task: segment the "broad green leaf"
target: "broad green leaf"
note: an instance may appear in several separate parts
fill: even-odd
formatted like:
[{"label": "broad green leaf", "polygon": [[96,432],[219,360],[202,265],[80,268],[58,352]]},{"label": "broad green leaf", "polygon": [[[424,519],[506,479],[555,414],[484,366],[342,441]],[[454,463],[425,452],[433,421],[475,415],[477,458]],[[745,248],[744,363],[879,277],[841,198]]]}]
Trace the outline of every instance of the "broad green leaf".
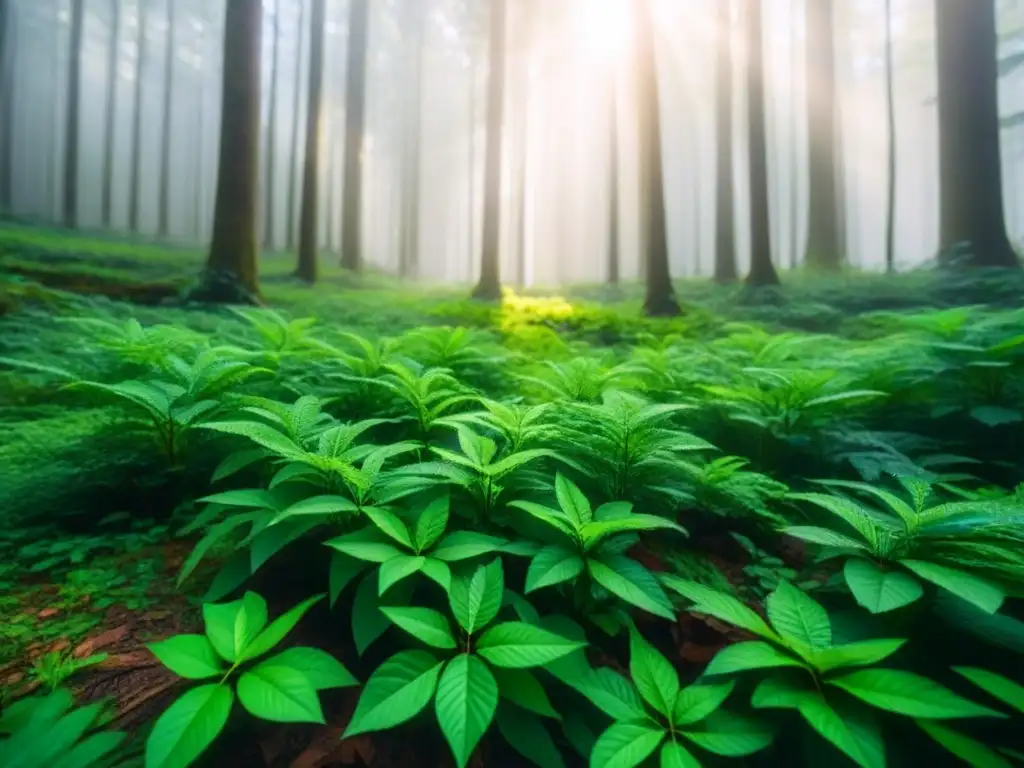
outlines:
[{"label": "broad green leaf", "polygon": [[774,733],[770,726],[755,719],[729,714],[720,710],[712,713],[700,722],[700,729],[680,731],[682,735],[702,748],[715,754],[730,757],[739,757],[753,754],[768,746],[773,741]]},{"label": "broad green leaf", "polygon": [[318,518],[296,518],[271,527],[266,527],[255,536],[250,546],[250,557],[251,571],[254,573],[273,556],[284,549],[287,545],[297,540],[314,528],[324,522]]},{"label": "broad green leaf", "polygon": [[193,763],[223,730],[231,710],[234,698],[231,688],[225,685],[207,684],[187,691],[166,709],[157,720],[147,740],[145,750],[145,768],[184,768]]},{"label": "broad green leaf", "polygon": [[445,536],[431,553],[432,557],[448,562],[456,562],[496,552],[508,543],[505,539],[469,531],[456,531]]},{"label": "broad green leaf", "polygon": [[666,735],[666,731],[650,724],[616,722],[601,734],[594,745],[590,760],[590,768],[634,768],[642,764],[660,746]]},{"label": "broad green leaf", "polygon": [[365,562],[336,551],[331,553],[331,561],[329,571],[329,603],[332,608],[348,584],[358,576],[366,567]]},{"label": "broad green leaf", "polygon": [[149,649],[163,665],[180,677],[188,679],[204,679],[222,675],[226,670],[209,639],[205,636],[194,634],[172,636],[164,640],[148,644]]},{"label": "broad green leaf", "polygon": [[564,768],[564,761],[550,734],[541,721],[531,712],[504,703],[499,705],[496,720],[499,731],[502,736],[515,751],[540,768]]},{"label": "broad green leaf", "polygon": [[664,574],[661,578],[665,586],[679,594],[694,604],[688,609],[692,612],[708,615],[748,631],[769,640],[779,640],[778,636],[757,613],[735,597],[692,581]]},{"label": "broad green leaf", "polygon": [[445,669],[438,683],[435,707],[439,724],[452,751],[458,767],[463,768],[468,763],[473,751],[494,718],[498,700],[498,689],[496,681],[487,666],[475,656],[468,654],[460,654],[453,659]]},{"label": "broad green leaf", "polygon": [[413,533],[413,543],[417,552],[421,553],[435,544],[441,538],[448,524],[449,516],[449,498],[446,494],[434,500],[424,508],[416,521]]},{"label": "broad green leaf", "polygon": [[747,641],[728,645],[717,653],[705,670],[706,675],[732,674],[753,669],[761,669],[783,667],[800,667],[802,663],[771,645],[762,641]]},{"label": "broad green leaf", "polygon": [[819,604],[787,581],[782,581],[766,600],[767,614],[775,630],[788,640],[797,642],[811,648],[828,648],[832,641],[831,625],[827,613]]},{"label": "broad green leaf", "polygon": [[184,562],[177,578],[177,586],[181,585],[195,569],[209,550],[216,544],[236,529],[247,524],[252,524],[261,519],[265,513],[261,512],[255,512],[244,514],[234,514],[217,524],[210,527],[206,534],[197,542],[192,551]]},{"label": "broad green leaf", "polygon": [[560,719],[560,715],[554,710],[542,685],[532,673],[524,669],[517,669],[495,668],[492,672],[498,684],[499,693],[501,698],[511,702],[521,708],[542,716],[556,719]]},{"label": "broad green leaf", "polygon": [[671,603],[654,575],[639,563],[625,556],[606,555],[599,558],[587,559],[588,571],[595,581],[617,597],[652,614],[670,620],[676,618]]},{"label": "broad green leaf", "polygon": [[364,529],[329,540],[325,544],[339,552],[350,557],[367,562],[382,563],[404,553],[391,543],[386,541],[374,529]]},{"label": "broad green leaf", "polygon": [[219,463],[210,480],[211,484],[217,483],[231,476],[266,457],[265,453],[258,449],[231,452]]},{"label": "broad green leaf", "polygon": [[533,558],[527,571],[525,588],[526,594],[541,588],[554,585],[575,579],[584,570],[585,564],[583,559],[575,552],[559,545],[551,545],[545,547]]},{"label": "broad green leaf", "polygon": [[476,644],[476,652],[482,657],[495,666],[513,668],[529,668],[543,665],[567,655],[585,646],[587,643],[571,640],[539,627],[521,622],[507,622],[495,626],[485,632]]},{"label": "broad green leaf", "polygon": [[239,700],[249,713],[264,720],[287,723],[325,723],[314,683],[302,672],[297,669],[273,664],[261,663],[243,673],[238,679],[237,692]]},{"label": "broad green leaf", "polygon": [[877,708],[916,718],[938,719],[985,716],[1005,717],[1000,713],[967,700],[935,682],[913,673],[898,670],[878,669],[857,670],[826,681]]},{"label": "broad green leaf", "polygon": [[660,768],[701,768],[700,762],[680,744],[670,740],[663,745],[660,754]]},{"label": "broad green leaf", "polygon": [[207,635],[217,653],[228,662],[235,662],[241,659],[244,651],[266,625],[267,619],[267,605],[263,598],[252,592],[246,592],[242,599],[223,604],[205,603],[202,609]]},{"label": "broad green leaf", "polygon": [[381,598],[378,592],[378,582],[376,574],[371,572],[364,577],[357,588],[353,603],[351,620],[353,639],[360,657],[371,644],[387,630],[391,623],[381,611]]},{"label": "broad green leaf", "polygon": [[823,737],[863,768],[882,768],[886,766],[884,744],[881,733],[871,713],[845,706],[841,713],[829,705],[819,693],[807,693],[801,699],[798,709],[803,718]]},{"label": "broad green leaf", "polygon": [[275,454],[287,458],[299,458],[304,454],[303,449],[296,443],[276,429],[262,423],[253,421],[235,421],[231,422],[213,422],[197,425],[201,428],[244,437]]},{"label": "broad green leaf", "polygon": [[305,600],[277,618],[258,635],[239,657],[240,661],[251,660],[267,652],[277,645],[298,623],[310,609],[324,598],[324,594],[319,594]]},{"label": "broad green leaf", "polygon": [[402,554],[380,564],[378,575],[378,593],[382,595],[395,584],[420,571],[426,563],[426,558],[422,556],[414,556]]},{"label": "broad green leaf", "polygon": [[940,723],[924,719],[919,719],[915,722],[937,743],[973,768],[1012,768],[1012,763],[983,743],[956,731]]},{"label": "broad green leaf", "polygon": [[425,557],[421,570],[425,576],[436,583],[444,589],[446,593],[450,590],[452,577],[450,568],[446,562],[429,557]]},{"label": "broad green leaf", "polygon": [[815,544],[828,547],[844,549],[851,549],[864,551],[868,549],[864,543],[853,538],[826,528],[811,526],[791,526],[780,531],[784,534]]},{"label": "broad green leaf", "polygon": [[1014,423],[1019,423],[1024,421],[1024,415],[1021,411],[997,406],[978,406],[969,411],[971,418],[989,427],[994,427]]},{"label": "broad green leaf", "polygon": [[630,675],[640,694],[655,710],[667,718],[671,717],[675,701],[680,689],[678,676],[673,666],[652,646],[645,640],[635,628],[630,628]]},{"label": "broad green leaf", "polygon": [[402,519],[389,510],[379,507],[368,507],[361,510],[379,530],[408,550],[414,549],[411,537],[408,528]]},{"label": "broad green leaf", "polygon": [[670,720],[674,726],[688,726],[702,721],[719,708],[732,692],[735,686],[734,680],[722,683],[699,683],[688,686],[679,692],[674,703]]},{"label": "broad green leaf", "polygon": [[558,503],[562,510],[577,529],[581,528],[592,521],[593,515],[590,503],[582,493],[578,487],[559,472],[556,473],[555,490]]},{"label": "broad green leaf", "polygon": [[362,733],[389,729],[409,720],[425,708],[433,696],[444,662],[439,662],[430,654],[424,651],[407,651],[396,654],[379,666],[368,680],[361,694],[355,711],[344,734],[343,739]]},{"label": "broad green leaf", "polygon": [[276,509],[277,503],[275,494],[263,489],[239,489],[218,493],[201,498],[197,501],[202,503],[251,508],[270,509]]},{"label": "broad green leaf", "polygon": [[594,550],[603,541],[612,536],[624,533],[659,530],[672,530],[686,535],[686,530],[674,522],[658,516],[641,514],[634,514],[625,518],[593,522],[585,526],[581,533],[584,546],[587,551]]},{"label": "broad green leaf", "polygon": [[431,609],[415,607],[381,607],[381,611],[392,623],[426,644],[436,648],[445,649],[456,649],[456,640],[452,634],[447,618],[440,613]]},{"label": "broad green leaf", "polygon": [[809,660],[820,672],[827,672],[836,669],[857,666],[867,666],[875,664],[887,658],[896,652],[906,643],[906,639],[875,639],[846,644],[823,649],[813,649],[809,655]]},{"label": "broad green leaf", "polygon": [[952,669],[989,694],[1024,714],[1024,686],[999,674],[979,668],[957,666]]},{"label": "broad green leaf", "polygon": [[571,520],[566,517],[564,513],[536,503],[524,501],[511,501],[508,506],[527,512],[530,516],[562,534],[574,541],[580,540],[577,529]]},{"label": "broad green leaf", "polygon": [[751,698],[751,705],[756,709],[767,708],[798,709],[808,695],[819,696],[819,693],[811,688],[814,683],[813,678],[786,674],[773,674],[762,680],[756,687]]},{"label": "broad green leaf", "polygon": [[601,667],[588,672],[575,686],[581,693],[606,714],[618,721],[641,720],[646,717],[644,706],[638,691],[629,680],[609,667]]},{"label": "broad green leaf", "polygon": [[906,559],[899,561],[921,578],[933,583],[990,614],[996,613],[1002,605],[1005,595],[1001,588],[986,580],[959,570],[923,561]]},{"label": "broad green leaf", "polygon": [[55,762],[50,764],[48,768],[89,768],[95,765],[103,765],[102,759],[119,746],[126,739],[126,734],[121,732],[97,732],[80,741],[69,750],[63,753]]},{"label": "broad green leaf", "polygon": [[259,665],[263,667],[285,667],[296,670],[304,674],[316,690],[355,686],[359,683],[336,658],[321,649],[300,646],[287,649],[267,659]]},{"label": "broad green leaf", "polygon": [[287,519],[296,517],[313,516],[325,517],[342,513],[356,513],[359,509],[352,501],[342,496],[323,495],[309,498],[291,505],[280,512],[271,520],[270,525],[275,525]]},{"label": "broad green leaf", "polygon": [[633,506],[631,502],[618,501],[603,504],[594,511],[594,519],[598,521],[607,521],[625,518],[631,515]]},{"label": "broad green leaf", "polygon": [[490,564],[478,566],[470,576],[452,580],[449,598],[453,614],[461,627],[470,635],[483,628],[492,621],[500,609],[504,587],[501,560],[496,558]]},{"label": "broad green leaf", "polygon": [[875,614],[891,611],[914,602],[923,595],[923,588],[918,581],[902,571],[885,571],[873,562],[860,558],[849,558],[844,565],[844,573],[845,579],[858,604]]}]

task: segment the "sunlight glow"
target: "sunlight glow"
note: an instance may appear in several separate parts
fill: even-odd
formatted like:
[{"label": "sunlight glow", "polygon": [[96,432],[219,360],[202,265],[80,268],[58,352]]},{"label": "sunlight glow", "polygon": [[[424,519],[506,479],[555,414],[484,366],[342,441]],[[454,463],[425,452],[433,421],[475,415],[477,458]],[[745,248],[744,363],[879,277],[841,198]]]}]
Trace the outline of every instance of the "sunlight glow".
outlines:
[{"label": "sunlight glow", "polygon": [[621,58],[628,50],[632,41],[632,19],[626,0],[584,0],[576,5],[577,24],[588,52],[599,58],[614,60]]}]

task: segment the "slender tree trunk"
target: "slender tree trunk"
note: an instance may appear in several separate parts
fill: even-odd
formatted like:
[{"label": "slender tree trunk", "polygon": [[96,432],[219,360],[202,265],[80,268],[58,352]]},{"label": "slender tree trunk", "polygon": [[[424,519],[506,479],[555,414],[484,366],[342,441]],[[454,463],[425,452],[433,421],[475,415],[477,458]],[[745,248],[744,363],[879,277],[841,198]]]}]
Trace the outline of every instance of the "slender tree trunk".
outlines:
[{"label": "slender tree trunk", "polygon": [[[772,258],[769,206],[769,186],[767,168],[766,113],[764,82],[763,30],[762,17],[762,0],[747,0],[746,28],[748,59],[747,74],[749,167],[751,252],[751,264],[747,284],[753,287],[777,285],[779,281]],[[814,5],[818,0],[813,0],[809,5]]]},{"label": "slender tree trunk", "polygon": [[161,237],[167,237],[170,231],[171,181],[171,145],[174,134],[173,125],[174,64],[176,59],[177,33],[177,22],[176,5],[179,0],[167,0],[168,35],[166,41],[163,102],[163,122],[164,126],[161,144],[161,154],[158,231]]},{"label": "slender tree trunk", "polygon": [[265,156],[266,167],[265,176],[265,203],[263,219],[264,231],[263,242],[265,248],[272,248],[274,241],[274,230],[276,159],[276,136],[278,85],[279,51],[282,32],[280,0],[275,0],[274,12],[274,34],[272,48],[272,58],[268,112],[268,123]]},{"label": "slender tree trunk", "polygon": [[498,300],[501,295],[500,272],[500,234],[502,171],[502,157],[506,68],[506,47],[507,7],[506,0],[492,0],[490,7],[489,59],[490,63],[489,71],[484,192],[485,196],[480,278],[473,292],[473,298],[485,300]]},{"label": "slender tree trunk", "polygon": [[122,12],[122,0],[110,0],[110,14],[111,20],[107,67],[107,87],[105,111],[104,138],[104,156],[101,217],[103,226],[109,228],[112,224],[112,201],[114,168],[117,94],[119,81],[120,39]]},{"label": "slender tree trunk", "polygon": [[15,38],[13,31],[13,16],[10,0],[0,0],[0,213],[10,212],[13,207],[13,180],[14,116],[13,110],[15,81],[15,62],[14,58]]},{"label": "slender tree trunk", "polygon": [[408,45],[408,58],[407,76],[418,74],[413,85],[413,79],[409,77],[410,92],[405,106],[407,110],[404,143],[404,182],[401,201],[402,207],[399,253],[399,274],[403,277],[415,276],[419,266],[419,246],[422,122],[423,88],[425,84],[425,41],[426,10],[422,0],[407,0],[407,23],[412,38]]},{"label": "slender tree trunk", "polygon": [[219,165],[212,240],[203,283],[196,292],[197,297],[207,301],[254,302],[258,294],[258,273],[256,224],[258,199],[261,60],[262,4],[251,0],[226,0]]},{"label": "slender tree trunk", "polygon": [[892,0],[885,0],[885,64],[887,115],[887,138],[888,142],[887,159],[886,239],[885,256],[887,273],[895,272],[895,205],[897,164],[896,159],[897,148],[896,141],[896,110],[894,90],[894,44],[892,26]]},{"label": "slender tree trunk", "polygon": [[681,313],[671,280],[663,176],[659,94],[658,87],[657,62],[651,0],[641,0],[637,5],[636,37],[637,55],[638,98],[640,103],[639,126],[641,160],[641,243],[644,250],[643,259],[646,265],[644,310],[648,316],[673,316]]},{"label": "slender tree trunk", "polygon": [[723,284],[735,282],[738,277],[736,254],[734,185],[734,149],[733,86],[734,76],[732,6],[731,0],[720,0],[717,6],[718,41],[716,71],[716,113],[717,117],[716,186],[716,242],[714,276],[715,281]]},{"label": "slender tree trunk", "polygon": [[319,172],[322,124],[323,59],[326,0],[313,0],[313,4],[310,28],[310,59],[308,81],[308,103],[306,119],[305,154],[304,159],[297,276],[308,283],[316,282],[318,272],[318,212]]},{"label": "slender tree trunk", "polygon": [[369,0],[350,0],[349,30],[346,85],[344,177],[342,212],[341,264],[343,268],[357,272],[361,270],[363,261],[361,247],[363,152],[366,104],[366,82],[370,11]]},{"label": "slender tree trunk", "polygon": [[610,90],[609,191],[607,265],[607,285],[617,287],[620,282],[620,225],[619,210],[620,206],[619,191],[619,145],[617,89],[614,80]]},{"label": "slender tree trunk", "polygon": [[78,182],[79,160],[79,132],[81,97],[81,66],[83,42],[84,10],[84,0],[72,0],[72,7],[69,56],[67,73],[68,81],[68,91],[64,157],[63,222],[66,227],[73,228],[78,227]]},{"label": "slender tree trunk", "polygon": [[148,47],[147,32],[148,21],[147,0],[138,0],[138,36],[136,50],[135,79],[132,133],[129,203],[129,229],[134,232],[139,232],[141,197],[141,153],[143,104],[143,81],[145,73],[145,60]]},{"label": "slender tree trunk", "polygon": [[810,184],[809,189],[809,228],[805,262],[809,267],[822,270],[835,271],[841,269],[843,244],[838,221],[837,170],[839,159],[837,143],[838,135],[838,112],[836,90],[836,70],[834,12],[834,0],[808,0],[807,5],[807,83]]},{"label": "slender tree trunk", "polygon": [[[800,163],[799,120],[797,77],[800,67],[800,52],[796,32],[793,32],[790,63],[791,64],[790,85],[792,97],[791,104],[791,113],[790,168],[792,176],[790,190],[790,217],[791,239],[789,255],[789,267],[792,271],[799,266],[800,260],[806,249],[806,241],[802,240],[800,229],[800,186],[799,181],[802,169]],[[792,11],[795,17],[800,6],[805,0],[793,0]]]},{"label": "slender tree trunk", "polygon": [[296,244],[296,216],[297,202],[296,197],[298,184],[299,164],[299,146],[300,124],[299,120],[302,65],[304,58],[304,44],[305,0],[298,0],[299,8],[298,27],[298,38],[296,47],[295,74],[293,91],[291,141],[289,171],[287,222],[287,246],[290,251]]},{"label": "slender tree trunk", "polygon": [[983,267],[1015,267],[1019,265],[1007,234],[1003,209],[996,56],[997,49],[995,0],[942,0],[936,2],[941,216],[940,248],[947,249],[962,243],[970,243],[971,251],[967,265]]},{"label": "slender tree trunk", "polygon": [[477,73],[475,56],[471,55],[469,66],[468,112],[469,116],[469,139],[467,143],[468,160],[467,219],[467,252],[468,256],[466,266],[467,279],[472,282],[476,258],[475,239],[476,168],[476,133],[477,123],[476,100]]}]

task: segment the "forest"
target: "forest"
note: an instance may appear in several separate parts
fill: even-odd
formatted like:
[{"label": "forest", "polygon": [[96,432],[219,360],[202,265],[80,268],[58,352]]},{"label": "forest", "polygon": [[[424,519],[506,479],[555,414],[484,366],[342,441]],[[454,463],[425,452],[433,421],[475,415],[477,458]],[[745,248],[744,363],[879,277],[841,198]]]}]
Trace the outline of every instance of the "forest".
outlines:
[{"label": "forest", "polygon": [[1024,766],[1024,0],[0,0],[0,768],[507,768]]}]

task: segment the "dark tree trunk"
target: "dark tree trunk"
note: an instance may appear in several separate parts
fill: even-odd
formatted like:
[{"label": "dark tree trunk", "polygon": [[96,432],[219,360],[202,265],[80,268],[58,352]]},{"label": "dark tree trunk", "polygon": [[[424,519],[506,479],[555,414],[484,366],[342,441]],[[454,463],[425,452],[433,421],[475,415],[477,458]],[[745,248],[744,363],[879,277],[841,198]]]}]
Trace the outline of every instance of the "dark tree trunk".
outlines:
[{"label": "dark tree trunk", "polygon": [[136,55],[131,157],[129,201],[129,227],[134,233],[139,231],[141,196],[141,154],[143,103],[143,81],[145,70],[145,60],[148,47],[147,40],[147,25],[148,19],[147,4],[148,0],[139,0],[138,36],[137,40]]},{"label": "dark tree trunk", "polygon": [[251,303],[258,298],[258,281],[256,221],[258,204],[261,36],[262,30],[262,3],[250,0],[226,0],[219,165],[212,240],[203,281],[194,296],[200,300]]},{"label": "dark tree trunk", "polygon": [[168,237],[170,229],[170,215],[171,195],[170,191],[171,169],[171,144],[174,134],[172,122],[173,115],[174,63],[176,59],[177,16],[175,10],[177,0],[167,0],[168,32],[166,42],[163,99],[163,134],[161,144],[161,153],[158,231],[161,237]]},{"label": "dark tree trunk", "polygon": [[72,7],[69,56],[67,73],[68,89],[64,160],[63,187],[63,222],[66,227],[75,228],[78,224],[79,119],[80,115],[81,89],[81,65],[83,42],[84,8],[84,0],[72,0]]},{"label": "dark tree trunk", "polygon": [[105,111],[104,138],[104,158],[101,212],[103,226],[109,228],[112,224],[112,205],[114,165],[117,94],[119,79],[118,65],[120,58],[120,36],[122,13],[122,0],[111,0],[110,5],[111,20],[107,67],[107,87]]},{"label": "dark tree trunk", "polygon": [[715,281],[724,284],[734,282],[738,279],[736,256],[733,144],[734,130],[733,107],[733,83],[734,79],[732,7],[732,0],[719,0],[717,8],[718,43],[716,69],[716,121],[717,125],[716,168],[716,239],[714,277]]},{"label": "dark tree trunk", "polygon": [[834,16],[834,0],[811,0],[806,4],[807,32],[807,78],[809,161],[809,227],[805,262],[808,267],[836,272],[841,268],[843,244],[838,220],[837,169],[839,159],[837,143],[838,137],[838,111],[836,93],[836,70]]},{"label": "dark tree trunk", "polygon": [[644,276],[645,292],[644,310],[648,316],[672,316],[680,314],[680,308],[671,282],[662,162],[660,113],[655,44],[651,0],[642,0],[637,6],[637,60],[638,96],[640,105],[639,130],[641,157],[641,239],[646,267]]},{"label": "dark tree trunk", "polygon": [[362,267],[362,239],[361,234],[362,200],[363,150],[365,125],[367,60],[370,13],[369,0],[350,0],[349,32],[346,80],[345,137],[344,172],[342,217],[341,266],[346,269],[358,272]]},{"label": "dark tree trunk", "polygon": [[[763,32],[761,0],[747,0],[746,33],[748,57],[747,78],[750,206],[751,250],[751,263],[747,284],[753,287],[779,285],[779,279],[773,263],[770,232],[769,191],[767,160],[764,79]],[[813,0],[808,4],[813,6],[817,0]]]},{"label": "dark tree trunk", "polygon": [[402,277],[415,276],[418,270],[419,258],[420,195],[421,175],[421,141],[423,94],[425,79],[424,45],[426,18],[423,0],[408,0],[407,11],[411,40],[408,45],[409,57],[407,75],[419,74],[415,81],[409,76],[410,93],[406,102],[407,115],[404,146],[405,177],[402,193],[402,216],[399,253],[399,273]]},{"label": "dark tree trunk", "polygon": [[298,183],[299,166],[300,104],[302,64],[304,57],[304,44],[305,0],[299,0],[298,39],[296,48],[295,73],[293,88],[292,119],[287,211],[287,246],[289,250],[294,249],[296,242],[296,214],[297,202],[296,198]]},{"label": "dark tree trunk", "polygon": [[473,292],[473,298],[485,300],[498,300],[501,295],[500,272],[500,234],[504,108],[506,69],[506,47],[507,7],[506,0],[492,0],[490,4],[489,69],[484,190],[485,195],[480,278]]},{"label": "dark tree trunk", "polygon": [[610,93],[609,182],[608,236],[607,255],[607,285],[614,287],[620,284],[620,239],[619,202],[619,159],[618,100],[614,81]]},{"label": "dark tree trunk", "polygon": [[308,78],[308,103],[306,119],[305,152],[304,159],[297,276],[308,283],[316,282],[318,273],[318,224],[319,158],[321,146],[321,125],[325,15],[325,0],[313,0],[310,30],[310,60]]},{"label": "dark tree trunk", "polygon": [[9,212],[13,206],[13,154],[14,144],[13,135],[14,129],[13,106],[15,82],[14,69],[14,55],[15,37],[13,33],[13,18],[10,0],[0,0],[0,212]]},{"label": "dark tree trunk", "polygon": [[1006,230],[1003,205],[997,79],[997,48],[995,0],[942,0],[936,2],[941,219],[940,248],[947,249],[962,243],[970,243],[969,265],[982,267],[1014,267],[1019,265]]},{"label": "dark tree trunk", "polygon": [[887,273],[895,272],[895,203],[897,166],[896,161],[896,111],[894,88],[894,68],[892,18],[892,0],[885,0],[885,54],[887,129],[887,177],[885,262]]},{"label": "dark tree trunk", "polygon": [[275,21],[270,78],[270,86],[268,110],[268,121],[265,157],[266,162],[263,224],[264,228],[263,244],[265,248],[272,248],[274,240],[275,181],[276,171],[276,131],[277,113],[279,52],[282,26],[280,20],[281,0],[275,0]]}]

